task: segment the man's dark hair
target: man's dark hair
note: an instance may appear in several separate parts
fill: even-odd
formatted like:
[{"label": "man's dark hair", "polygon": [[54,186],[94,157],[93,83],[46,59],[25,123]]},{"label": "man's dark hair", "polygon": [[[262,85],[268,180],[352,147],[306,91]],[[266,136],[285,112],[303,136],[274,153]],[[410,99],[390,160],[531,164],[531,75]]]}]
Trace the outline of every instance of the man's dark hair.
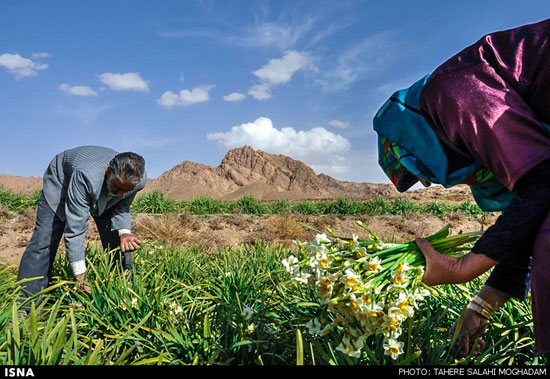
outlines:
[{"label": "man's dark hair", "polygon": [[136,186],[142,181],[145,170],[145,161],[143,157],[133,152],[123,152],[125,153],[120,153],[113,157],[109,164],[111,168],[111,174],[114,179],[120,180],[126,183],[130,183]]}]

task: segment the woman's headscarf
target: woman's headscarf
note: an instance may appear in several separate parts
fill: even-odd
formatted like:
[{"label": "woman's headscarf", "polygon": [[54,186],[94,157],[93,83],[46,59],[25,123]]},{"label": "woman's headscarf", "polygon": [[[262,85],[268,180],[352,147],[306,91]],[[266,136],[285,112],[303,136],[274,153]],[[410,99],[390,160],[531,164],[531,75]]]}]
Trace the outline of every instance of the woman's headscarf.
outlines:
[{"label": "woman's headscarf", "polygon": [[378,134],[378,140],[379,164],[399,192],[404,192],[421,179],[448,187],[460,184],[469,184],[476,201],[481,208],[488,211],[504,209],[515,195],[495,179],[492,173],[477,162],[452,170],[448,168],[454,166],[439,139],[424,118],[420,110],[420,93],[429,76],[425,76],[408,88],[395,92],[378,111],[373,121],[374,129]]}]

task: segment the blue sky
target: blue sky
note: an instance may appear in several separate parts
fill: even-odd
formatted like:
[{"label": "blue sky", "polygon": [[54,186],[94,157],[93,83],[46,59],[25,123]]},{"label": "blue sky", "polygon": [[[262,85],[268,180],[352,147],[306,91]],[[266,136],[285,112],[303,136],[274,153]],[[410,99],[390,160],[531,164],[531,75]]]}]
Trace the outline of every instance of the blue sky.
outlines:
[{"label": "blue sky", "polygon": [[217,167],[229,149],[246,145],[274,154],[285,154],[337,179],[361,182],[390,183],[377,164],[376,138],[371,121],[377,109],[396,90],[406,87],[485,34],[539,21],[550,16],[550,2],[541,0],[457,1],[385,1],[319,0],[305,1],[175,0],[147,1],[1,0],[0,5],[0,123],[2,143],[0,151],[0,175],[41,176],[54,154],[79,145],[102,145],[121,151],[133,151],[145,156],[149,177],[155,177],[186,160]]}]

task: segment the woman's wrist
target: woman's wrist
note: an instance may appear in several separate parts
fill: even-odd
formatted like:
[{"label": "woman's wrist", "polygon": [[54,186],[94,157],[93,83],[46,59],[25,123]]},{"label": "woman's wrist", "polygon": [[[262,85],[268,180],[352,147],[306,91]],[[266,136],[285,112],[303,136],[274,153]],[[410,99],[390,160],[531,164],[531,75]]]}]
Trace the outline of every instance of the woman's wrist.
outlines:
[{"label": "woman's wrist", "polygon": [[487,285],[485,285],[478,294],[479,298],[483,299],[487,303],[496,310],[504,305],[512,296],[509,294]]},{"label": "woman's wrist", "polygon": [[487,271],[497,263],[496,261],[482,254],[469,253],[457,259],[454,269],[456,277],[455,283],[463,283],[468,282],[478,277]]},{"label": "woman's wrist", "polygon": [[485,285],[482,289],[470,302],[467,307],[469,309],[475,312],[482,317],[489,320],[496,310],[502,306],[511,296],[503,292],[489,286]]}]

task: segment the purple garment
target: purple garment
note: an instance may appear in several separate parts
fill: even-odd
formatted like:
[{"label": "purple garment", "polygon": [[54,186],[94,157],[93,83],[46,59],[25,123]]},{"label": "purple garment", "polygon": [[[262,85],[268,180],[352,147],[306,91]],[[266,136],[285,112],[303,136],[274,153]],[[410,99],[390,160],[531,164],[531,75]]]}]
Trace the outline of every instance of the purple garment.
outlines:
[{"label": "purple garment", "polygon": [[550,284],[550,214],[544,222],[538,233],[537,237],[535,241],[531,274],[532,278],[531,284],[532,306],[533,317],[535,333],[535,352],[538,354],[550,354],[550,329],[546,321],[550,319],[550,306],[548,305]]},{"label": "purple garment", "polygon": [[550,133],[540,121],[550,123],[550,19],[541,22],[487,35],[471,46],[463,50],[438,67],[430,77],[423,90],[421,97],[421,109],[427,121],[441,140],[464,157],[474,159],[490,170],[501,183],[511,191],[519,178],[538,163],[550,157]]},{"label": "purple garment", "polygon": [[[464,161],[475,159],[492,172],[505,187],[512,191],[520,178],[538,164],[550,158],[550,131],[541,122],[550,124],[550,19],[541,22],[486,35],[474,44],[466,48],[438,67],[430,77],[423,90],[420,101],[423,115],[441,141],[458,153],[457,157],[464,157]],[[536,236],[532,251],[531,291],[535,332],[535,350],[537,354],[550,353],[550,302],[550,214],[545,221],[530,230]]]}]

